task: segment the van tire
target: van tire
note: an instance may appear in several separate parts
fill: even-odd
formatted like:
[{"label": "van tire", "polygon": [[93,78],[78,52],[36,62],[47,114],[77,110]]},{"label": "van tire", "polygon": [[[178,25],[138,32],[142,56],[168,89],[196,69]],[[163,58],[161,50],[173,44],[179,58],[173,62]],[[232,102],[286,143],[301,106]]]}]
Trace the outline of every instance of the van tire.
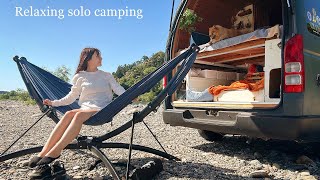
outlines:
[{"label": "van tire", "polygon": [[221,141],[224,135],[219,133],[214,132],[205,130],[202,130],[198,129],[198,131],[201,137],[202,137],[206,140],[213,142],[214,141]]}]

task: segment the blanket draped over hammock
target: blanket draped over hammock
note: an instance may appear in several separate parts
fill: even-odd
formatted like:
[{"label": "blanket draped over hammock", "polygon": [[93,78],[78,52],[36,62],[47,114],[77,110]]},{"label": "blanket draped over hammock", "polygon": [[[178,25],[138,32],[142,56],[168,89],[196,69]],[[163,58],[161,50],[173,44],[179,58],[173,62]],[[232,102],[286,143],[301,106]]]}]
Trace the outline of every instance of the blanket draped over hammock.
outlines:
[{"label": "blanket draped over hammock", "polygon": [[245,80],[239,81],[237,81],[228,86],[221,86],[223,85],[215,86],[211,86],[209,89],[209,93],[215,96],[219,95],[222,91],[229,90],[247,89],[254,92],[254,91],[258,91],[264,88],[264,78],[262,78],[262,79],[254,83],[251,83]]}]

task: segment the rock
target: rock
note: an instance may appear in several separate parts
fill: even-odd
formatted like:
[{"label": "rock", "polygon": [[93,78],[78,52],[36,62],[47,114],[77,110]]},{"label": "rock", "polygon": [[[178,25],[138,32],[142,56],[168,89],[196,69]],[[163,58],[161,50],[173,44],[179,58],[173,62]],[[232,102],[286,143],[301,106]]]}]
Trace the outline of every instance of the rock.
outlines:
[{"label": "rock", "polygon": [[82,179],[83,177],[79,175],[77,175],[72,178],[74,179]]},{"label": "rock", "polygon": [[9,172],[9,174],[15,173],[16,171],[16,169],[11,169],[7,172]]},{"label": "rock", "polygon": [[280,165],[276,163],[273,163],[272,167],[278,169],[280,169]]},{"label": "rock", "polygon": [[100,176],[96,176],[92,179],[95,180],[103,180],[104,178]]},{"label": "rock", "polygon": [[26,169],[18,169],[15,171],[20,172],[28,172],[30,170]]},{"label": "rock", "polygon": [[257,170],[259,171],[255,171],[251,173],[250,172],[250,177],[255,178],[265,178],[269,177],[268,172],[264,170]]},{"label": "rock", "polygon": [[300,173],[299,172],[297,179],[300,180],[315,180],[318,179],[313,176],[311,175],[310,174],[308,171],[305,171]]},{"label": "rock", "polygon": [[80,169],[80,166],[75,166],[71,169],[76,170]]},{"label": "rock", "polygon": [[239,164],[240,162],[240,165],[245,166],[246,165],[246,161],[244,160],[240,160]]},{"label": "rock", "polygon": [[[87,176],[96,177],[94,176],[99,176],[99,174],[95,171],[89,171],[91,172],[87,173]],[[115,167],[116,171],[117,169],[116,168],[118,167]],[[120,168],[120,170],[121,170],[121,169]]]},{"label": "rock", "polygon": [[299,174],[302,176],[309,176],[310,174],[310,172],[306,171],[302,172]]},{"label": "rock", "polygon": [[40,117],[42,114],[43,113],[39,113],[35,114],[31,116],[32,118],[36,117]]},{"label": "rock", "polygon": [[127,114],[128,115],[132,114],[136,112],[139,112],[139,109],[137,108],[132,108],[131,110],[127,111],[126,115]]},{"label": "rock", "polygon": [[259,162],[259,160],[253,160],[249,162],[249,164],[255,167],[257,168],[255,169],[262,169],[263,167],[262,163]]},{"label": "rock", "polygon": [[296,161],[297,164],[314,165],[315,165],[315,162],[311,159],[308,157],[304,155],[302,156],[300,156]]},{"label": "rock", "polygon": [[28,166],[29,160],[22,160],[24,161],[19,161],[18,164],[19,167],[24,167]]}]

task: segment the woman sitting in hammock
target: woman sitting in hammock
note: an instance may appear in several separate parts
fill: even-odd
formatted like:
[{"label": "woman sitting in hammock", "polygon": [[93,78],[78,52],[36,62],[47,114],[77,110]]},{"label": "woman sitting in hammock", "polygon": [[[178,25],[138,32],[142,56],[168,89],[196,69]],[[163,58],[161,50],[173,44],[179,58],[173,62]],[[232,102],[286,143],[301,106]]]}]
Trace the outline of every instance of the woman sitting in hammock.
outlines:
[{"label": "woman sitting in hammock", "polygon": [[72,80],[72,88],[68,95],[59,100],[52,100],[46,99],[42,102],[46,105],[57,107],[58,106],[63,106],[71,104],[78,98],[80,98],[78,102],[81,108],[68,111],[64,115],[57,125],[56,125],[41,152],[36,156],[30,159],[29,166],[32,167],[39,165],[49,164],[59,157],[62,151],[72,140],[76,138],[80,131],[83,123],[87,120],[94,114],[109,104],[112,100],[113,95],[112,91],[119,96],[126,90],[121,86],[119,85],[111,74],[98,69],[98,67],[102,65],[102,59],[100,51],[95,48],[84,48],[81,53],[79,64],[77,68],[76,73]]}]

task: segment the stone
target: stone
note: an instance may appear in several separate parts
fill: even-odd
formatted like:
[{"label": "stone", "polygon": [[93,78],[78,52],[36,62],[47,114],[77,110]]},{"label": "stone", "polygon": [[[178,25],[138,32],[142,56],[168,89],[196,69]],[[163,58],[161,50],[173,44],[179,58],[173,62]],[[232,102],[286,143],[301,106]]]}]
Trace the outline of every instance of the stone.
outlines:
[{"label": "stone", "polygon": [[257,170],[259,171],[255,171],[251,173],[250,172],[250,177],[255,178],[266,178],[270,176],[268,175],[267,171],[263,170]]},{"label": "stone", "polygon": [[76,170],[80,169],[80,166],[75,166],[71,169]]},{"label": "stone", "polygon": [[77,175],[72,178],[74,179],[82,179],[83,177],[79,175]]},{"label": "stone", "polygon": [[302,172],[299,174],[302,176],[310,176],[310,172],[306,171]]},{"label": "stone", "polygon": [[29,160],[22,160],[24,161],[19,161],[18,164],[19,167],[24,167],[28,166]]},{"label": "stone", "polygon": [[41,116],[42,114],[43,113],[38,113],[36,114],[35,114],[31,116],[32,118]]},{"label": "stone", "polygon": [[28,172],[30,170],[26,169],[18,169],[15,171],[20,172]]},{"label": "stone", "polygon": [[262,163],[259,162],[259,160],[253,160],[249,162],[249,164],[256,167],[256,169],[262,169],[263,167]]},{"label": "stone", "polygon": [[280,165],[276,163],[273,163],[272,167],[273,165],[273,168],[280,169]]},{"label": "stone", "polygon": [[103,180],[104,178],[100,176],[96,176],[92,179],[95,180]]}]

